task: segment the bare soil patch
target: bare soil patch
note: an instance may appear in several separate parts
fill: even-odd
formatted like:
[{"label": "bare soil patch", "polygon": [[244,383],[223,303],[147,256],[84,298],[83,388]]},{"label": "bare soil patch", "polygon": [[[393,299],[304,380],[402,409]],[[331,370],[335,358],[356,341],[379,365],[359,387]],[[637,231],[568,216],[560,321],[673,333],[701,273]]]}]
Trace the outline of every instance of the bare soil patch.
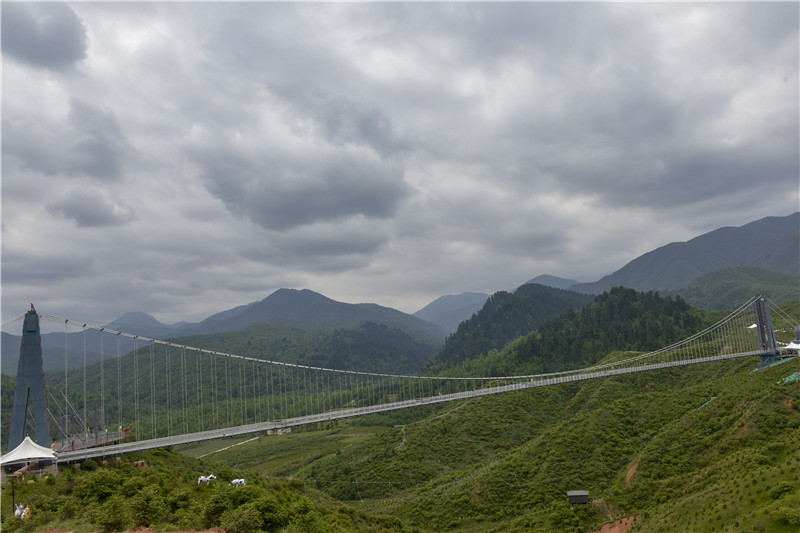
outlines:
[{"label": "bare soil patch", "polygon": [[594,531],[591,533],[627,533],[641,517],[641,515],[634,515],[625,517],[610,523],[604,524],[601,528]]},{"label": "bare soil patch", "polygon": [[634,475],[635,475],[638,468],[641,457],[637,457],[635,461],[628,471],[626,475],[626,484],[629,484]]}]

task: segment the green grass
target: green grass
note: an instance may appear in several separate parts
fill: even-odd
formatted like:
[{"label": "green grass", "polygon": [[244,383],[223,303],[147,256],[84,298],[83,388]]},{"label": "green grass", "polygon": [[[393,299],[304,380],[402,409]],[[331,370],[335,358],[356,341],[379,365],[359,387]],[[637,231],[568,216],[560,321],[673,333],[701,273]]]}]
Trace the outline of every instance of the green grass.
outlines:
[{"label": "green grass", "polygon": [[[742,531],[798,531],[794,522],[800,496],[798,445],[800,441],[800,384],[780,381],[800,370],[800,361],[792,360],[754,373],[755,358],[599,380],[478,399],[453,405],[431,417],[400,427],[341,426],[335,430],[292,433],[292,440],[273,436],[216,454],[216,459],[251,468],[263,474],[291,476],[367,512],[393,515],[412,527],[433,531],[588,531],[612,519],[631,514],[643,514],[636,531],[735,531],[738,523]],[[596,504],[580,510],[565,505],[567,489],[587,488]],[[625,477],[635,462],[639,467],[629,483]]]}]

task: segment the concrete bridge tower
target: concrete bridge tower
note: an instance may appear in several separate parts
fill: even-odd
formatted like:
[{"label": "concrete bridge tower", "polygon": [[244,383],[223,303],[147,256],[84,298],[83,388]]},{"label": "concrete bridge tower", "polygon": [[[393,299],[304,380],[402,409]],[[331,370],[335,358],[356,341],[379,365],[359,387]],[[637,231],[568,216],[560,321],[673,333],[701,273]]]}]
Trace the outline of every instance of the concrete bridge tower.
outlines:
[{"label": "concrete bridge tower", "polygon": [[23,441],[26,435],[26,420],[29,402],[32,407],[36,436],[35,440],[40,446],[51,447],[47,409],[42,356],[41,339],[38,315],[32,304],[31,309],[24,317],[23,332],[21,340],[15,391],[9,435],[8,450],[13,450]]}]

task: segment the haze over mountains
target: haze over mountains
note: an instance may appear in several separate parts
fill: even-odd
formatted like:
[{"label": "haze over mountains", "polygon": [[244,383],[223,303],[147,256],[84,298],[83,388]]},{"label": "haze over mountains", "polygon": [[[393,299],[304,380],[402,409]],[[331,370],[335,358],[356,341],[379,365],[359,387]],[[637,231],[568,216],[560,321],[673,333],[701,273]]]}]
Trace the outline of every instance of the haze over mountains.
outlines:
[{"label": "haze over mountains", "polygon": [[[678,293],[695,305],[711,308],[728,308],[759,290],[768,291],[770,297],[785,300],[800,299],[800,212],[782,217],[769,217],[738,227],[724,227],[699,236],[686,242],[671,243],[636,258],[615,272],[591,283],[582,283],[546,274],[540,275],[526,282],[588,294],[600,294],[615,286]],[[323,324],[339,327],[351,327],[364,322],[383,324],[428,342],[443,342],[445,336],[455,331],[460,323],[477,313],[487,302],[489,294],[468,292],[440,297],[412,315],[372,303],[350,304],[336,301],[310,290],[280,289],[261,300],[217,313],[198,323],[163,324],[143,311],[126,313],[105,326],[110,329],[150,338],[162,339],[239,330],[256,323],[288,323]],[[129,351],[135,345],[131,339],[122,338],[119,345],[102,345],[99,334],[90,330],[85,333],[70,333],[66,351],[63,333],[42,334],[42,342],[46,360],[62,366],[66,356],[70,367],[99,361],[101,351],[106,357]],[[20,337],[3,332],[2,336],[3,372],[14,373]]]}]

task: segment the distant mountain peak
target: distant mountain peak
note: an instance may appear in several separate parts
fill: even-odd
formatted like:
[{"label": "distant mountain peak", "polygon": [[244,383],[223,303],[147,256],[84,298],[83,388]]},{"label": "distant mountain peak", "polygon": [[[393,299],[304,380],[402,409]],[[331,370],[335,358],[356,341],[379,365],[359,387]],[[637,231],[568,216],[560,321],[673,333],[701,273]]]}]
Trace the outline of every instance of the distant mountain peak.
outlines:
[{"label": "distant mountain peak", "polygon": [[134,311],[125,313],[109,324],[105,327],[116,329],[121,326],[154,327],[166,327],[152,316],[143,312]]},{"label": "distant mountain peak", "polygon": [[490,295],[483,293],[464,292],[457,295],[451,295],[441,296],[423,308],[413,314],[414,316],[438,325],[448,333],[454,332],[461,322],[469,318],[483,306]]},{"label": "distant mountain peak", "polygon": [[538,284],[554,288],[567,289],[572,286],[579,283],[577,280],[563,278],[546,274],[542,274],[526,282],[525,284]]}]

